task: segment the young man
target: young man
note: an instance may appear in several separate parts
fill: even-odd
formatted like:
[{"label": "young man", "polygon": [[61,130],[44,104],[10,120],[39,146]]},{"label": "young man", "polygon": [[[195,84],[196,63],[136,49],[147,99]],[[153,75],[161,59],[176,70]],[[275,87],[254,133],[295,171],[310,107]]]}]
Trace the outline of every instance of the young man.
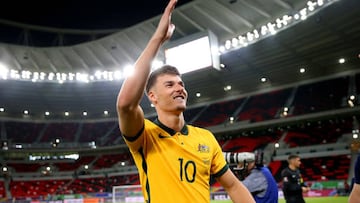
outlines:
[{"label": "young man", "polygon": [[354,182],[351,193],[350,192],[349,201],[347,202],[352,203],[359,203],[360,201],[360,153],[357,157],[357,158],[354,169]]},{"label": "young man", "polygon": [[[124,82],[117,98],[117,106],[120,130],[133,156],[138,169],[144,196],[146,202],[181,202],[185,203],[194,202],[210,202],[210,188],[209,183],[210,175],[214,175],[226,190],[234,202],[250,203],[254,201],[250,193],[228,168],[220,147],[212,134],[207,130],[187,125],[184,120],[183,112],[186,108],[187,92],[176,68],[167,65],[155,71],[150,76],[151,64],[162,44],[171,37],[175,27],[171,22],[171,15],[177,0],[170,0],[162,16],[155,32],[135,64],[133,76],[128,77]],[[154,122],[144,119],[144,114],[140,104],[145,88],[148,98],[155,107],[158,117]]]},{"label": "young man", "polygon": [[[255,199],[256,203],[278,203],[278,189],[277,184],[269,169],[261,163],[263,158],[256,158],[255,153],[247,152],[243,152],[239,153],[238,157],[243,157],[243,161],[241,161],[237,164],[237,168],[235,168],[239,173],[239,177],[242,182],[245,186],[251,193]],[[257,155],[257,157],[262,157],[261,155]],[[257,159],[262,159],[260,160],[255,160]]]},{"label": "young man", "polygon": [[281,174],[283,182],[283,191],[286,202],[287,203],[305,203],[303,196],[303,193],[307,192],[311,189],[304,183],[299,170],[301,164],[300,157],[297,155],[289,155],[288,160],[288,167],[283,170]]}]

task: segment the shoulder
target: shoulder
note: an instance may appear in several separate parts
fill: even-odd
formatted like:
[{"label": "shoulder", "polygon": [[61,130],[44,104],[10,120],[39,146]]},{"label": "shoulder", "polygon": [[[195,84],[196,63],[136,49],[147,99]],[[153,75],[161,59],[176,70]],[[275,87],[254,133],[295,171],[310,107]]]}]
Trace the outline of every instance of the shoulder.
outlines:
[{"label": "shoulder", "polygon": [[157,125],[153,122],[147,119],[145,119],[144,122],[144,132],[147,136],[145,137],[151,137],[150,135],[154,134],[158,134],[162,132],[163,131],[162,128]]},{"label": "shoulder", "polygon": [[153,122],[147,119],[144,119],[144,125],[145,129],[149,130],[150,129],[156,129],[161,128]]},{"label": "shoulder", "polygon": [[188,124],[187,126],[189,130],[189,133],[194,134],[209,135],[213,136],[213,133],[209,130],[204,128],[198,127],[191,125]]},{"label": "shoulder", "polygon": [[262,169],[260,168],[256,168],[252,169],[249,176],[260,176],[258,175],[264,176],[263,172],[262,174]]},{"label": "shoulder", "polygon": [[145,126],[146,125],[155,125],[153,122],[148,119],[144,119]]},{"label": "shoulder", "polygon": [[270,173],[271,175],[271,172],[269,168],[265,166],[261,167],[258,169],[262,171],[260,172],[266,173]]},{"label": "shoulder", "polygon": [[281,173],[282,176],[288,175],[290,172],[289,168],[287,167],[283,169]]},{"label": "shoulder", "polygon": [[203,141],[210,142],[218,144],[218,143],[215,137],[211,131],[207,129],[193,126],[192,125],[188,125],[188,131],[190,136],[196,137],[195,139],[201,140]]}]

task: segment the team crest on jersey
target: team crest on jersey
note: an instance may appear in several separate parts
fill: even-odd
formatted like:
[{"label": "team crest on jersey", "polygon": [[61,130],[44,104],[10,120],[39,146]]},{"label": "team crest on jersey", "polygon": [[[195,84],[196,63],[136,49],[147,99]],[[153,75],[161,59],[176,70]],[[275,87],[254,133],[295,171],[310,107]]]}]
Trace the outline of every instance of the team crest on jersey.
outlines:
[{"label": "team crest on jersey", "polygon": [[199,144],[198,147],[197,151],[201,153],[209,153],[210,151],[210,150],[209,146],[203,144]]}]

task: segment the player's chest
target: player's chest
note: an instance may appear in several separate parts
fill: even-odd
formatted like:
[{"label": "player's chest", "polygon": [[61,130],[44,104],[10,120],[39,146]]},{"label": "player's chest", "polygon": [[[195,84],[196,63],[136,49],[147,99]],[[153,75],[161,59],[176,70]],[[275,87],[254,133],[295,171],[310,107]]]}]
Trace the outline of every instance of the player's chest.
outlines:
[{"label": "player's chest", "polygon": [[151,142],[147,144],[147,155],[149,160],[163,160],[167,162],[172,162],[176,163],[180,160],[186,160],[195,162],[206,167],[211,164],[212,155],[214,150],[209,139],[199,136],[186,135],[176,134],[172,136],[167,135],[163,133],[158,133],[157,137]]}]

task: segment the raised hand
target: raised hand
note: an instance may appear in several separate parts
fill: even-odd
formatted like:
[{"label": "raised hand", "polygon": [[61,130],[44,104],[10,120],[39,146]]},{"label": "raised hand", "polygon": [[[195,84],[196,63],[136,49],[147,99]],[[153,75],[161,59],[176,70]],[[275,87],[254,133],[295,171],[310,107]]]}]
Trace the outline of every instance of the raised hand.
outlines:
[{"label": "raised hand", "polygon": [[177,2],[177,0],[170,0],[161,18],[157,28],[155,32],[153,37],[156,38],[160,39],[162,43],[169,39],[172,35],[175,29],[175,25],[171,23],[171,16]]}]

